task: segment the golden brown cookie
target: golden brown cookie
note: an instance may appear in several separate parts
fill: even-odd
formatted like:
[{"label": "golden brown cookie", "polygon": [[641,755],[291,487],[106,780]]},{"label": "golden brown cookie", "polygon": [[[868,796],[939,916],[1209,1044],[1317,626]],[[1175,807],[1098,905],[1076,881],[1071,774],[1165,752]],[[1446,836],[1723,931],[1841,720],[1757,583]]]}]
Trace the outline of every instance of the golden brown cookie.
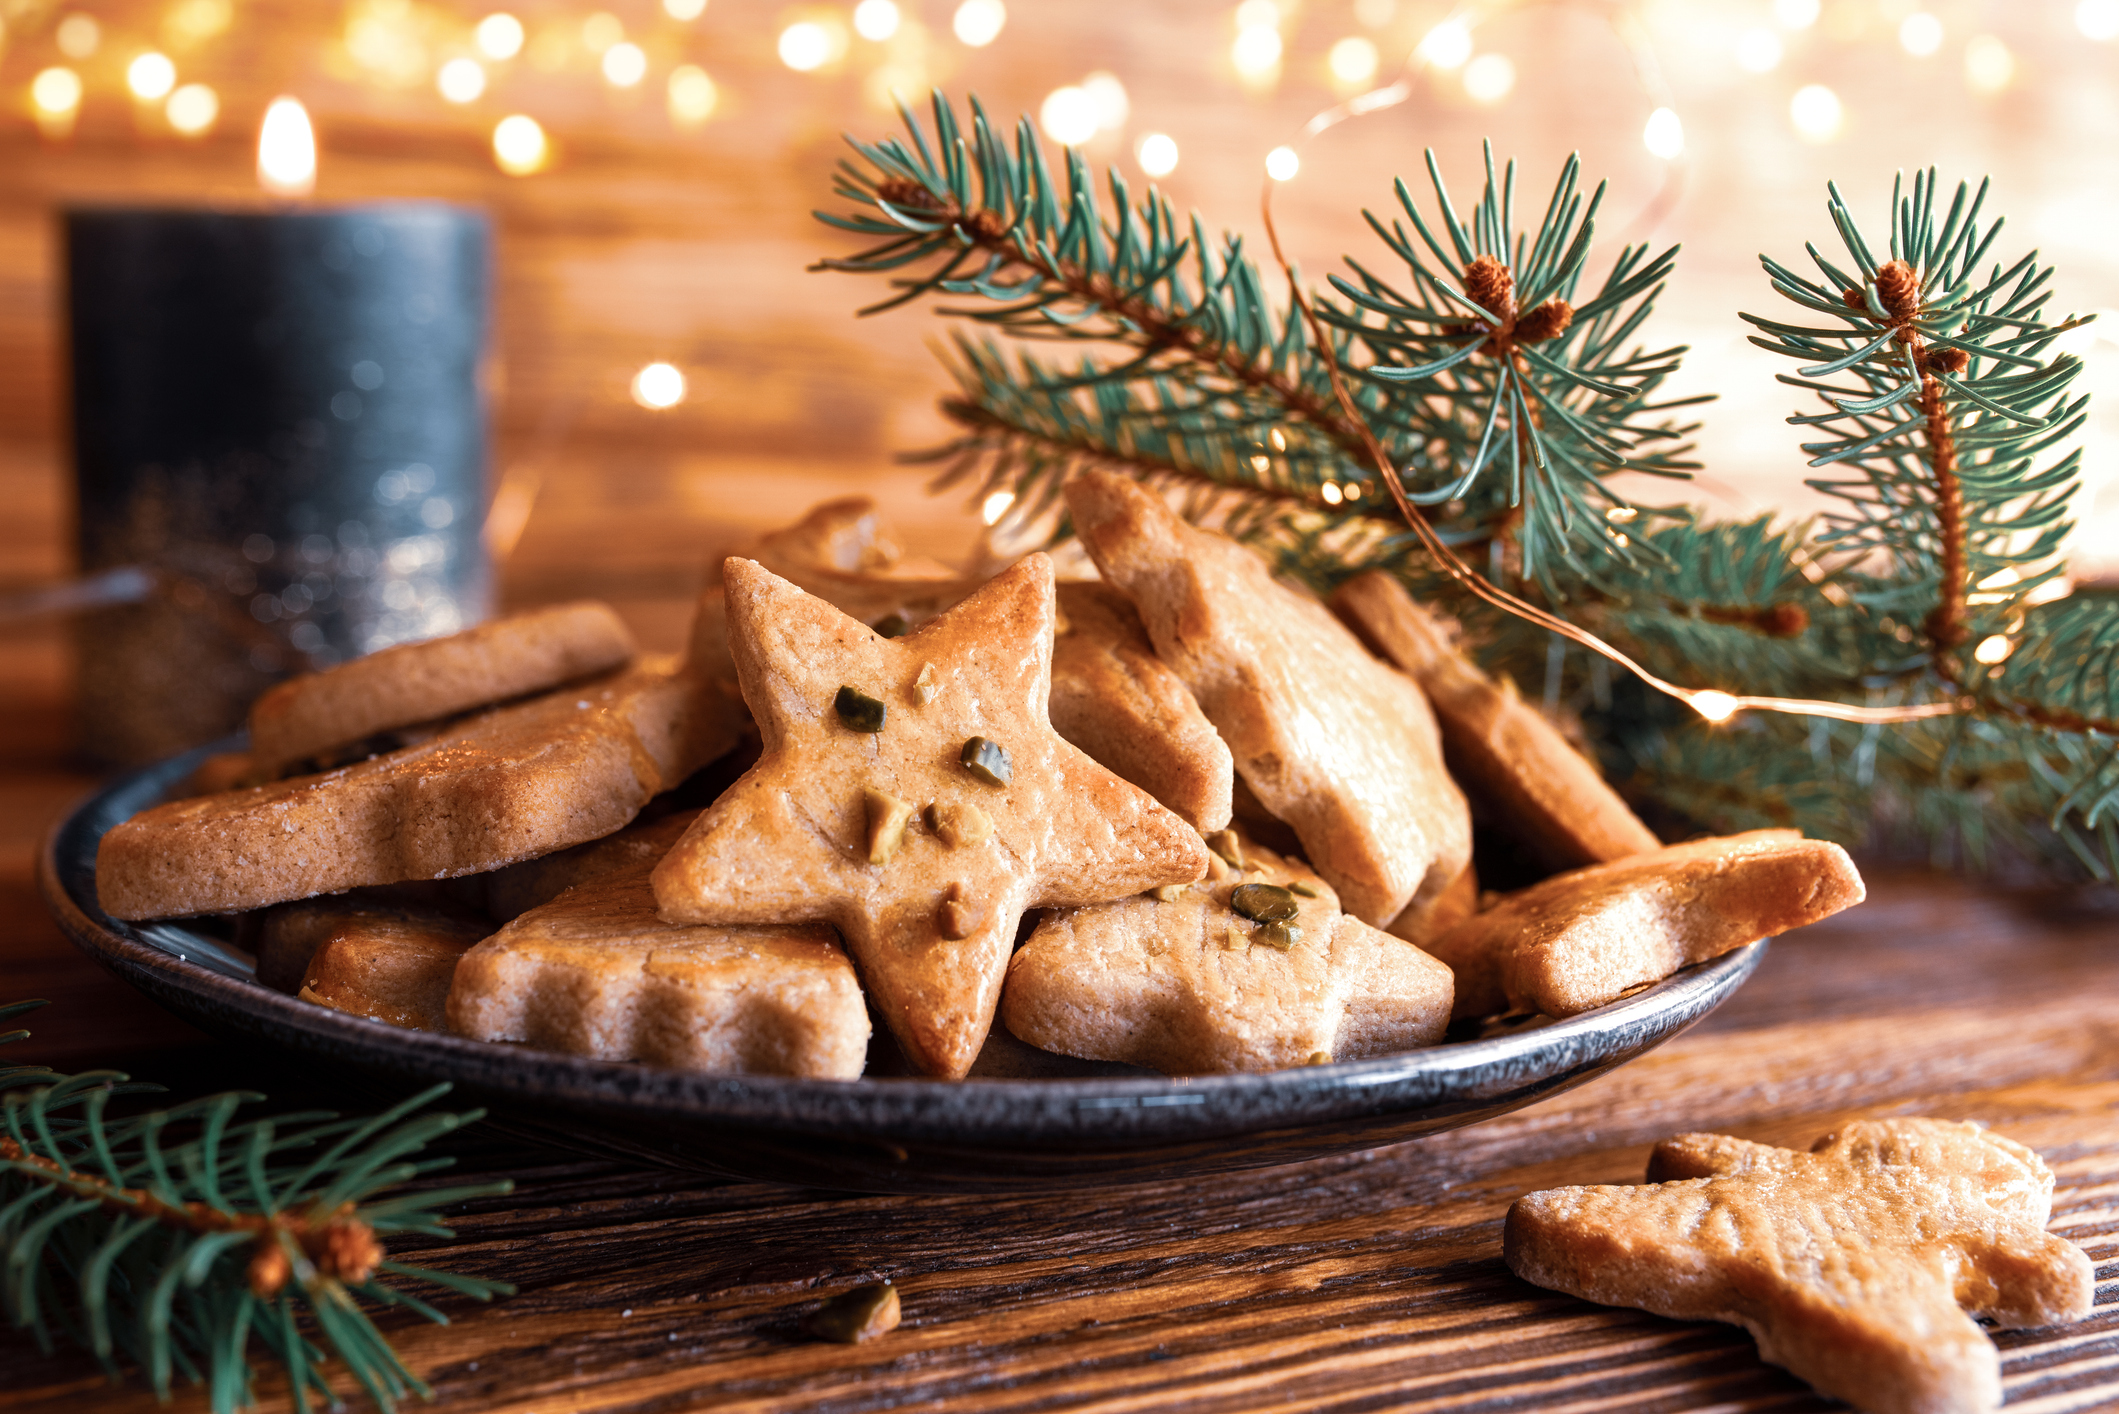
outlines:
[{"label": "golden brown cookie", "polygon": [[1749,943],[1817,921],[1863,900],[1864,884],[1844,850],[1830,842],[1804,839],[1794,830],[1764,830],[1724,837],[1711,837],[1563,874],[1506,897],[1424,945],[1456,973],[1456,1015],[1480,1017],[1510,1009],[1563,1017],[1606,1004],[1634,988]]},{"label": "golden brown cookie", "polygon": [[1539,711],[1521,701],[1512,682],[1492,679],[1451,645],[1440,625],[1392,575],[1372,571],[1347,582],[1333,594],[1331,605],[1370,646],[1418,681],[1436,713],[1451,769],[1473,799],[1492,810],[1500,825],[1552,868],[1570,869],[1658,849],[1660,842],[1606,783],[1597,770]]},{"label": "golden brown cookie", "polygon": [[1409,942],[1424,944],[1470,918],[1479,910],[1480,893],[1475,866],[1468,861],[1461,873],[1441,893],[1409,905],[1390,925],[1386,931]]},{"label": "golden brown cookie", "polygon": [[629,822],[649,797],[676,784],[734,741],[726,719],[671,660],[654,658],[610,676],[467,718],[426,743],[322,774],[156,806],[113,828],[100,843],[96,875],[101,904],[115,918],[138,919],[230,912],[367,885],[481,872],[609,834]]},{"label": "golden brown cookie", "polygon": [[296,989],[301,999],[396,1026],[433,1031],[445,1031],[445,1003],[458,961],[472,946],[493,931],[491,923],[481,917],[432,909],[408,908],[385,910],[352,906],[326,927]]},{"label": "golden brown cookie", "polygon": [[1756,1337],[1761,1358],[1787,1368],[1820,1390],[1876,1414],[1986,1414],[2002,1405],[1999,1356],[1973,1316],[2007,1327],[2043,1326],[2089,1316],[2096,1279],[2089,1259],[2074,1244],[2046,1232],[2055,1178],[2035,1151],[1972,1124],[1909,1117],[1856,1123],[1822,1139],[1807,1153],[1710,1134],[1684,1134],[1656,1146],[1645,1186],[1572,1187],[1528,1194],[1510,1207],[1504,1230],[1504,1258],[1525,1281],[1607,1304],[1635,1307],[1671,1318],[1739,1323]]},{"label": "golden brown cookie", "polygon": [[1202,833],[1226,828],[1231,820],[1232,755],[1181,679],[1157,658],[1131,602],[1113,587],[1092,581],[1057,585],[1060,622],[1053,653],[1050,720],[1060,735],[1119,776],[1143,789]]},{"label": "golden brown cookie", "polygon": [[505,923],[548,902],[576,885],[643,863],[652,868],[700,815],[698,810],[686,810],[631,825],[607,837],[477,876],[485,913],[497,923]]},{"label": "golden brown cookie", "polygon": [[731,640],[742,688],[764,738],[761,759],[703,815],[654,872],[663,918],[684,923],[831,921],[846,940],[874,1004],[919,1069],[960,1079],[986,1037],[1020,917],[1026,908],[1096,902],[1200,876],[1207,856],[1195,830],[1054,734],[1046,718],[1055,601],[1049,562],[1034,554],[905,638],[887,639],[750,561],[730,559],[725,570]]},{"label": "golden brown cookie", "polygon": [[551,902],[526,912],[463,957],[447,1002],[451,1030],[476,1039],[519,1042],[573,1054],[715,1072],[853,1079],[863,1070],[869,1035],[868,1013],[852,967],[827,926],[681,926],[661,921],[649,881],[653,860],[643,858],[569,889]]},{"label": "golden brown cookie", "polygon": [[1228,538],[1187,525],[1160,500],[1124,476],[1088,471],[1069,481],[1066,494],[1078,532],[1106,578],[1133,600],[1159,658],[1177,672],[1232,750],[1236,771],[1270,812],[1293,828],[1313,866],[1336,888],[1349,913],[1384,927],[1410,904],[1441,893],[1459,876],[1470,856],[1470,822],[1465,800],[1444,769],[1434,717],[1416,684],[1371,655],[1323,605],[1276,582],[1263,558]]},{"label": "golden brown cookie", "polygon": [[895,533],[882,521],[872,498],[857,496],[821,503],[793,525],[767,534],[742,555],[855,618],[872,624],[898,613],[910,624],[921,622],[962,599],[978,582],[933,559],[908,555]]},{"label": "golden brown cookie", "polygon": [[1449,970],[1415,947],[1342,912],[1334,890],[1309,868],[1253,844],[1243,844],[1241,870],[1217,860],[1208,881],[1102,904],[1056,911],[1043,921],[1010,963],[1000,1014],[1010,1034],[1044,1049],[1087,1059],[1128,1062],[1177,1075],[1268,1070],[1328,1060],[1351,1060],[1402,1051],[1439,1040],[1450,1021],[1452,986]]},{"label": "golden brown cookie", "polygon": [[632,659],[634,646],[630,632],[607,605],[586,601],[547,607],[494,620],[446,637],[394,646],[319,672],[291,679],[265,692],[252,706],[249,720],[253,774],[267,780],[292,766],[396,729],[446,718],[617,668]]},{"label": "golden brown cookie", "polygon": [[371,919],[398,920],[435,913],[452,916],[484,918],[476,903],[483,889],[462,887],[472,880],[365,888],[275,905],[238,916],[235,943],[255,956],[257,981],[271,989],[291,995],[297,991],[315,953],[336,930]]}]

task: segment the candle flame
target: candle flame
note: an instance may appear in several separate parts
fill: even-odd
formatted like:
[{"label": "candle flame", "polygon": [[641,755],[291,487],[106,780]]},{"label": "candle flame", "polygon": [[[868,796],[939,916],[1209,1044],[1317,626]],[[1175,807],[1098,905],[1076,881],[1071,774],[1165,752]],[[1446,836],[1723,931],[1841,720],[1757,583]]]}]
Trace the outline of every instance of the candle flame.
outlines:
[{"label": "candle flame", "polygon": [[306,109],[296,98],[281,96],[270,103],[261,126],[258,147],[258,176],[261,186],[273,194],[285,197],[303,197],[311,193],[316,182],[317,154],[314,133]]}]

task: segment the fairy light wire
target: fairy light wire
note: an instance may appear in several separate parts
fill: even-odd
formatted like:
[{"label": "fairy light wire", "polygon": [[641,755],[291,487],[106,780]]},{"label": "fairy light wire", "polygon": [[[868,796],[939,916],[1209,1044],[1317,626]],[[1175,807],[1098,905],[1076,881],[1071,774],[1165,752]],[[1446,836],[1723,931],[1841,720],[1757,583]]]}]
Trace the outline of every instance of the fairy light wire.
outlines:
[{"label": "fairy light wire", "polygon": [[[1731,693],[1716,688],[1687,688],[1663,679],[1596,634],[1519,598],[1473,572],[1440,537],[1408,496],[1389,455],[1353,398],[1335,349],[1285,255],[1273,216],[1273,190],[1279,183],[1269,176],[1262,185],[1261,214],[1271,253],[1325,363],[1335,400],[1358,434],[1394,503],[1422,546],[1453,580],[1477,597],[1507,613],[1559,635],[1625,669],[1648,686],[1690,706],[1711,722],[1725,722],[1741,711],[1756,710],[1866,724],[1893,724],[1960,714],[1968,706],[1963,698],[1897,706],[1858,706],[1834,701]],[[1295,139],[1302,144],[1341,124],[1397,105],[1412,97],[1415,53],[1392,84],[1357,95],[1311,117]],[[1468,7],[1452,12],[1451,20],[1471,14]]]}]

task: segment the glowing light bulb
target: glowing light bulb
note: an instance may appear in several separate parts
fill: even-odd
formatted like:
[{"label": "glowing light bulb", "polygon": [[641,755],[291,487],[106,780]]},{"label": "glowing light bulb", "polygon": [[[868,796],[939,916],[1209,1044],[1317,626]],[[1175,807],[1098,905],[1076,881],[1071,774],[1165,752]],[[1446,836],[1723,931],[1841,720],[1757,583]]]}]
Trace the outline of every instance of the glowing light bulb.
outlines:
[{"label": "glowing light bulb", "polygon": [[1973,651],[1974,661],[1989,665],[1996,664],[2006,660],[2013,651],[2014,644],[2005,635],[1994,635],[1982,640]]},{"label": "glowing light bulb", "polygon": [[1906,16],[1899,24],[1898,37],[1901,47],[1909,54],[1916,57],[1930,57],[1940,49],[1945,34],[1941,21],[1934,14],[1917,11]]},{"label": "glowing light bulb", "polygon": [[671,119],[679,127],[698,127],[710,119],[718,103],[718,89],[711,77],[696,65],[684,65],[673,71],[668,82],[668,107]]},{"label": "glowing light bulb", "polygon": [[1816,23],[1822,10],[1820,0],[1774,0],[1773,9],[1776,21],[1785,28],[1793,30],[1807,29]]},{"label": "glowing light bulb", "polygon": [[1171,136],[1160,132],[1144,135],[1137,146],[1136,157],[1143,171],[1151,177],[1164,177],[1176,169],[1180,155],[1178,145]]},{"label": "glowing light bulb", "polygon": [[664,12],[671,18],[684,23],[697,19],[707,9],[707,0],[662,0]]},{"label": "glowing light bulb", "polygon": [[1379,66],[1379,56],[1375,43],[1363,36],[1353,36],[1342,39],[1333,45],[1327,57],[1328,68],[1335,81],[1344,86],[1352,87],[1367,84],[1375,75]]},{"label": "glowing light bulb", "polygon": [[1284,182],[1289,181],[1299,173],[1301,164],[1299,155],[1289,146],[1280,146],[1269,152],[1265,160],[1267,174],[1273,181]]},{"label": "glowing light bulb", "polygon": [[1097,129],[1095,106],[1090,96],[1083,88],[1069,85],[1055,90],[1046,97],[1039,109],[1039,125],[1048,137],[1064,146],[1079,146],[1095,136]]},{"label": "glowing light bulb", "polygon": [[1736,41],[1735,58],[1738,66],[1747,72],[1757,74],[1769,73],[1779,65],[1784,55],[1784,47],[1780,38],[1770,29],[1755,27],[1742,32]]},{"label": "glowing light bulb", "polygon": [[82,95],[82,85],[78,76],[70,68],[52,67],[38,72],[31,84],[31,101],[40,113],[49,115],[70,114],[78,109]]},{"label": "glowing light bulb", "polygon": [[1465,66],[1463,76],[1465,91],[1475,102],[1490,105],[1500,102],[1512,91],[1516,76],[1514,63],[1503,54],[1489,53],[1477,56]]},{"label": "glowing light bulb", "polygon": [[1006,491],[996,491],[986,496],[982,502],[980,513],[982,521],[989,526],[996,525],[1014,504],[1015,498],[1013,493]]},{"label": "glowing light bulb", "polygon": [[436,74],[437,90],[446,101],[456,104],[466,104],[474,101],[484,93],[487,83],[484,68],[476,60],[466,57],[459,57],[444,63]]},{"label": "glowing light bulb", "polygon": [[616,88],[631,88],[640,83],[646,74],[648,63],[645,53],[636,43],[620,42],[605,50],[601,62],[601,70],[606,81]]},{"label": "glowing light bulb", "polygon": [[2074,9],[2074,16],[2077,28],[2086,38],[2103,43],[2119,36],[2119,0],[2081,0]]},{"label": "glowing light bulb", "polygon": [[780,34],[777,47],[780,59],[788,67],[799,72],[810,72],[822,66],[831,56],[832,43],[830,34],[822,25],[804,20],[788,26]]},{"label": "glowing light bulb", "polygon": [[668,362],[654,362],[640,369],[631,381],[631,393],[635,402],[642,407],[653,410],[669,409],[683,402],[687,394],[687,380],[681,371]]},{"label": "glowing light bulb", "polygon": [[887,41],[899,31],[901,16],[898,6],[891,0],[862,0],[853,11],[854,30],[863,38],[875,42]]},{"label": "glowing light bulb", "polygon": [[2007,45],[1993,34],[1976,35],[1967,42],[1964,54],[1964,66],[1967,85],[1976,93],[1983,95],[1997,94],[2008,88],[2016,75],[2016,60]]},{"label": "glowing light bulb", "polygon": [[1005,25],[1007,14],[1002,0],[965,0],[953,14],[952,29],[959,41],[971,47],[984,47],[997,39]]},{"label": "glowing light bulb", "polygon": [[515,114],[503,118],[494,129],[492,141],[496,162],[505,173],[517,176],[529,175],[541,170],[547,165],[550,153],[549,141],[540,124],[527,115]]},{"label": "glowing light bulb", "polygon": [[294,97],[280,96],[270,102],[260,128],[257,157],[257,171],[260,184],[268,191],[283,197],[307,196],[314,188],[317,170],[317,151],[314,131],[305,107]]},{"label": "glowing light bulb", "polygon": [[92,56],[100,45],[101,29],[97,21],[89,15],[74,12],[63,19],[55,29],[54,36],[61,53],[73,60],[84,60]]},{"label": "glowing light bulb", "polygon": [[214,90],[203,83],[189,83],[175,89],[165,106],[165,114],[173,129],[187,137],[201,136],[211,130],[218,117],[219,101]]},{"label": "glowing light bulb", "polygon": [[1790,101],[1790,119],[1798,134],[1808,141],[1822,143],[1836,138],[1841,130],[1844,116],[1841,101],[1833,90],[1821,84],[1811,84],[1798,89]]},{"label": "glowing light bulb", "polygon": [[1469,28],[1462,21],[1449,20],[1430,29],[1417,46],[1416,53],[1432,67],[1447,71],[1462,67],[1471,56],[1473,43]]},{"label": "glowing light bulb", "polygon": [[592,53],[600,56],[611,47],[623,41],[624,31],[622,22],[614,15],[605,11],[598,11],[588,16],[581,24],[581,37],[584,47]]},{"label": "glowing light bulb", "polygon": [[1666,161],[1675,159],[1683,153],[1685,144],[1682,122],[1674,110],[1664,107],[1654,110],[1644,127],[1642,138],[1644,145],[1653,155]]},{"label": "glowing light bulb", "polygon": [[1736,713],[1738,706],[1736,698],[1725,692],[1709,689],[1692,693],[1688,699],[1690,705],[1710,722],[1718,723],[1727,721]]},{"label": "glowing light bulb", "polygon": [[1278,68],[1283,52],[1283,41],[1277,29],[1262,27],[1251,27],[1240,30],[1232,43],[1231,61],[1239,76],[1248,79],[1260,79],[1270,76]]},{"label": "glowing light bulb", "polygon": [[503,11],[488,15],[480,21],[475,30],[475,42],[479,50],[489,58],[497,61],[511,58],[521,51],[525,38],[524,26],[516,17]]},{"label": "glowing light bulb", "polygon": [[175,86],[176,72],[175,65],[166,55],[151,51],[140,54],[131,61],[126,71],[128,88],[139,100],[156,101],[167,96]]}]

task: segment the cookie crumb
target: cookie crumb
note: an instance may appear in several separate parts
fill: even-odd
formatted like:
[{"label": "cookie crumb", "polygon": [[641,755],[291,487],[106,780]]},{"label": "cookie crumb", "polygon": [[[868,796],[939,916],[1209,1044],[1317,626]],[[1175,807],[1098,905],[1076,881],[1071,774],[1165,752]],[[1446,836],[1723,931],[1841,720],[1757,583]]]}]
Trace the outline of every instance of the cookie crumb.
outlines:
[{"label": "cookie crumb", "polygon": [[974,847],[994,835],[994,826],[990,817],[976,805],[966,802],[937,802],[928,805],[923,813],[924,823],[951,849]]},{"label": "cookie crumb", "polygon": [[1240,839],[1233,829],[1223,829],[1204,836],[1208,848],[1231,868],[1240,871],[1244,868],[1244,857]]},{"label": "cookie crumb", "polygon": [[938,696],[940,691],[940,681],[932,663],[923,663],[911,687],[911,695],[916,703],[923,706],[931,704]]},{"label": "cookie crumb", "polygon": [[960,941],[971,936],[975,932],[980,921],[980,913],[965,896],[962,883],[951,883],[937,912],[938,928],[943,938],[950,941]]},{"label": "cookie crumb", "polygon": [[1150,896],[1158,902],[1175,902],[1183,895],[1186,885],[1162,885],[1150,890]]},{"label": "cookie crumb", "polygon": [[804,1323],[809,1333],[821,1339],[846,1344],[858,1344],[887,1334],[900,1324],[902,1316],[900,1298],[894,1285],[886,1281],[864,1285],[830,1299]]}]

